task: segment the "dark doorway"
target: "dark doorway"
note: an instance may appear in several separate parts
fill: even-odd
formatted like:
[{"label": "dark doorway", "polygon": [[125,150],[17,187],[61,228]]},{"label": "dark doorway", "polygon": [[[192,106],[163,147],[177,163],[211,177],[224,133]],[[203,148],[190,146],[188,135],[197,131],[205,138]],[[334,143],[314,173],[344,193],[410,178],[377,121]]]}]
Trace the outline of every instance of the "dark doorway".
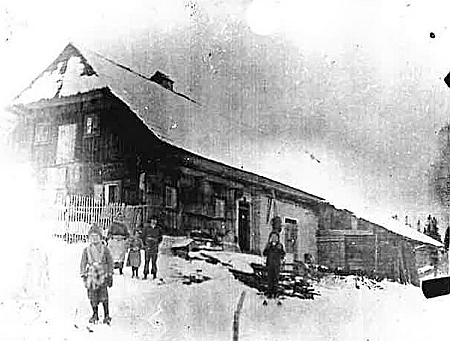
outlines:
[{"label": "dark doorway", "polygon": [[250,206],[248,202],[242,201],[244,202],[239,202],[238,230],[239,246],[242,251],[246,252],[250,251]]}]

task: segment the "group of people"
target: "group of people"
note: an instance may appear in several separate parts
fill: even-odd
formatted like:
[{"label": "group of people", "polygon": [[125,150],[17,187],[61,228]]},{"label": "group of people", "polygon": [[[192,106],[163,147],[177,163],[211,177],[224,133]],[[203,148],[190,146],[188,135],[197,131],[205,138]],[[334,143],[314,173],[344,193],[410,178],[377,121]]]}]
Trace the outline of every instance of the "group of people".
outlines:
[{"label": "group of people", "polygon": [[158,224],[157,217],[153,216],[143,226],[142,233],[137,228],[131,236],[126,226],[123,221],[123,217],[120,213],[110,226],[107,233],[106,244],[103,240],[103,234],[101,230],[97,225],[93,224],[88,232],[88,236],[90,245],[83,250],[80,267],[81,274],[93,312],[92,316],[89,320],[90,324],[99,322],[98,305],[102,303],[104,314],[103,323],[110,324],[108,288],[112,287],[113,283],[113,272],[116,267],[122,276],[123,270],[125,258],[128,250],[126,266],[131,267],[132,273],[132,278],[139,278],[139,268],[141,264],[141,250],[145,251],[143,279],[146,280],[150,272],[154,280],[157,276],[157,262],[159,246],[162,240],[162,231]]},{"label": "group of people", "polygon": [[[92,316],[89,320],[90,323],[97,323],[99,319],[98,305],[102,303],[104,314],[103,323],[110,323],[108,290],[113,284],[113,270],[118,267],[122,275],[126,251],[129,251],[126,265],[132,268],[132,278],[139,278],[139,268],[141,264],[141,250],[145,249],[144,272],[144,281],[151,272],[153,279],[157,278],[157,265],[158,249],[162,239],[162,232],[158,224],[156,216],[152,216],[148,223],[144,224],[141,236],[139,230],[135,230],[131,237],[120,216],[110,225],[107,237],[107,246],[102,239],[103,235],[101,230],[97,225],[92,225],[88,233],[90,245],[83,250],[80,268],[81,276],[87,289],[87,293],[93,312]],[[282,222],[279,216],[272,218],[272,227],[267,244],[264,249],[263,254],[266,258],[268,286],[267,298],[276,298],[281,265],[285,254],[284,248],[280,241],[280,237]]]}]

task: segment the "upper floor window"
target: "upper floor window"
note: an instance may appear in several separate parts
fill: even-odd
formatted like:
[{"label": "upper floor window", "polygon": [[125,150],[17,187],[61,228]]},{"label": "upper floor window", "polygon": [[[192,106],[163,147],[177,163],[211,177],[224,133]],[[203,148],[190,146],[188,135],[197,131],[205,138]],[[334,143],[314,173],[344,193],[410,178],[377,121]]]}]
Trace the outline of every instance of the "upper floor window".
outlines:
[{"label": "upper floor window", "polygon": [[87,136],[94,136],[100,134],[99,119],[98,115],[94,114],[89,114],[85,116],[84,121],[84,135]]},{"label": "upper floor window", "polygon": [[58,128],[58,139],[56,153],[56,163],[59,164],[70,162],[75,159],[75,151],[77,128],[77,124],[68,124],[64,125],[60,125]]},{"label": "upper floor window", "polygon": [[46,184],[49,188],[53,188],[58,189],[65,188],[67,179],[67,168],[65,167],[53,167],[48,169],[47,184]]},{"label": "upper floor window", "polygon": [[225,200],[223,199],[215,198],[215,217],[220,218],[225,218]]},{"label": "upper floor window", "polygon": [[48,123],[38,123],[35,128],[35,141],[34,139],[35,144],[42,144],[49,143],[50,141],[50,124]]},{"label": "upper floor window", "polygon": [[35,148],[34,155],[34,159],[36,163],[42,166],[43,165],[50,165],[54,163],[53,158],[53,150],[48,148],[49,147],[41,147],[39,148]]},{"label": "upper floor window", "polygon": [[170,186],[166,186],[165,201],[166,207],[173,208],[175,208],[177,205],[177,193],[176,188]]}]

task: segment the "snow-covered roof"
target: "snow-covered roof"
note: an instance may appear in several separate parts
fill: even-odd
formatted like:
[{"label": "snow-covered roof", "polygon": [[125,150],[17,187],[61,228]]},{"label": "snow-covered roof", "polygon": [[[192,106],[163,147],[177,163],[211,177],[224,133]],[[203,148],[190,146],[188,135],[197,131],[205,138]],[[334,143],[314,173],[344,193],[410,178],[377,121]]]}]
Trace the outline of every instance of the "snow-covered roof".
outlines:
[{"label": "snow-covered roof", "polygon": [[[175,91],[172,87],[174,83],[158,70],[155,70],[154,75],[169,81],[169,87],[157,83],[154,77],[148,78],[115,61],[85,49],[79,49],[70,43],[48,68],[42,73],[20,94],[15,99],[11,105],[24,105],[45,100],[57,99],[85,93],[95,90],[108,89],[119,99],[129,107],[158,138],[172,145],[209,159],[227,165],[223,161],[202,153],[201,144],[191,142],[203,134],[198,134],[206,117],[210,118],[210,114],[204,108],[188,97]],[[323,199],[292,187],[290,188],[314,200],[323,200]],[[248,172],[242,171],[242,173],[256,175]],[[263,177],[257,175],[260,181]],[[269,179],[273,185],[275,181]]]},{"label": "snow-covered roof", "polygon": [[106,84],[99,76],[93,68],[79,51],[70,43],[51,65],[46,68],[20,95],[15,98],[13,104],[26,104],[36,102],[43,99],[49,99],[66,97],[80,93],[85,93],[97,89],[105,88]]},{"label": "snow-covered roof", "polygon": [[382,226],[390,231],[408,238],[414,240],[439,247],[445,246],[440,242],[426,235],[407,225],[403,224],[397,220],[391,219],[388,223]]},{"label": "snow-covered roof", "polygon": [[199,106],[186,96],[170,90],[137,74],[113,61],[88,50],[82,50],[69,43],[53,63],[42,72],[27,88],[14,99],[11,105],[24,105],[45,100],[62,98],[107,88],[118,98],[122,101],[160,138],[168,142],[179,141],[182,134],[187,133],[182,129],[171,129],[175,121],[179,127],[183,127],[183,117],[188,117],[187,113],[193,110],[200,110]]},{"label": "snow-covered roof", "polygon": [[[381,210],[367,209],[361,210],[353,208],[349,208],[345,209],[345,205],[341,205],[337,209],[346,211],[358,218],[365,220],[369,222],[377,225],[389,231],[401,236],[426,244],[428,244],[439,247],[445,247],[442,243],[418,231],[414,228],[405,224],[398,220],[388,216]],[[336,203],[327,202],[334,207],[338,207]]]},{"label": "snow-covered roof", "polygon": [[405,224],[395,219],[391,218],[385,219],[381,219],[377,217],[367,217],[361,218],[369,221],[382,227],[389,231],[404,237],[420,242],[433,245],[439,247],[445,246],[440,242],[428,236]]}]

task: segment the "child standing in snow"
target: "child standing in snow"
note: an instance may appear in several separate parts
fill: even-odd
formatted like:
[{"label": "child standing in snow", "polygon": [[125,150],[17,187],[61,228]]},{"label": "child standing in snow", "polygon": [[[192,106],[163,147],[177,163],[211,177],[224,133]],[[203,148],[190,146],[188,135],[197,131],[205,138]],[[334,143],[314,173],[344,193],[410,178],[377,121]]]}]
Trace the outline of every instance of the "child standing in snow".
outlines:
[{"label": "child standing in snow", "polygon": [[127,262],[127,266],[131,266],[132,268],[132,278],[137,277],[135,278],[139,278],[138,273],[138,268],[140,267],[141,263],[141,250],[143,247],[143,243],[140,237],[139,238],[139,233],[137,229],[136,229],[132,237],[130,238],[129,243],[129,250]]},{"label": "child standing in snow", "polygon": [[107,239],[108,241],[108,247],[111,252],[114,264],[114,268],[118,268],[121,275],[123,274],[123,269],[127,248],[127,240],[129,237],[129,233],[128,228],[124,222],[123,214],[119,212],[108,229]]},{"label": "child standing in snow", "polygon": [[94,223],[91,227],[88,234],[90,245],[83,250],[80,268],[81,276],[83,279],[91,305],[93,311],[93,315],[89,320],[90,323],[97,323],[99,319],[98,312],[98,306],[101,301],[104,311],[104,316],[103,323],[109,324],[111,320],[109,313],[109,305],[108,290],[107,288],[112,286],[113,262],[110,250],[102,242],[102,232]]},{"label": "child standing in snow", "polygon": [[279,277],[281,262],[285,255],[284,247],[280,242],[280,238],[277,232],[272,231],[269,236],[269,240],[262,254],[267,257],[266,260],[266,265],[268,273],[268,298],[276,298],[276,294]]}]

